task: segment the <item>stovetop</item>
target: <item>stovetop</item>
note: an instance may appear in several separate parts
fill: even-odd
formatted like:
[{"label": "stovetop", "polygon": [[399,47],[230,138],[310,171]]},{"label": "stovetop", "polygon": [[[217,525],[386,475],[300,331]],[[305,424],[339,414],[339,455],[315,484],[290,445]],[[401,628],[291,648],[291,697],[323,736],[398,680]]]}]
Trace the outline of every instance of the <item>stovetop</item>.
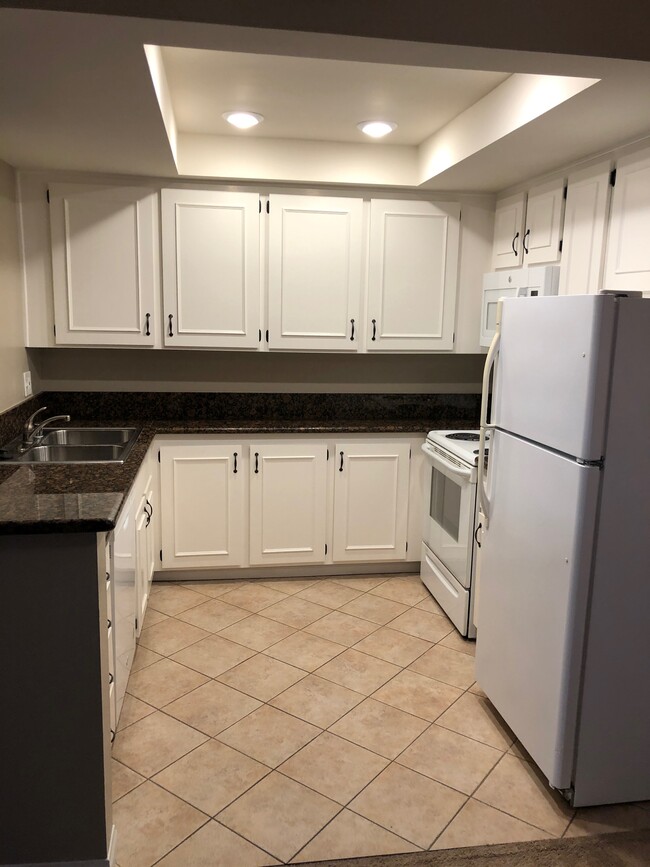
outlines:
[{"label": "stovetop", "polygon": [[[478,430],[431,430],[426,438],[439,448],[444,449],[459,459],[473,466],[478,464],[479,434]],[[489,431],[486,435],[486,442],[489,442]],[[486,452],[490,451],[486,446]]]}]

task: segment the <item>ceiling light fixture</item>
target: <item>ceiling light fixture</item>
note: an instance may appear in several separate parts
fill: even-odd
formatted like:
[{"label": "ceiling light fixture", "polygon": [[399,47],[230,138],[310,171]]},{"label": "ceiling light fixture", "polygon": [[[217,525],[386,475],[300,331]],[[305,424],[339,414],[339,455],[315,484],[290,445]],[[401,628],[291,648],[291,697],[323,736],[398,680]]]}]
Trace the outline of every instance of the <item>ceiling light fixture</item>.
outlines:
[{"label": "ceiling light fixture", "polygon": [[260,114],[250,112],[234,111],[230,111],[225,113],[221,116],[232,125],[240,129],[248,129],[257,125],[263,121],[264,117]]},{"label": "ceiling light fixture", "polygon": [[373,138],[381,138],[392,132],[397,128],[397,124],[391,122],[379,121],[365,121],[357,124],[357,127],[365,134]]}]

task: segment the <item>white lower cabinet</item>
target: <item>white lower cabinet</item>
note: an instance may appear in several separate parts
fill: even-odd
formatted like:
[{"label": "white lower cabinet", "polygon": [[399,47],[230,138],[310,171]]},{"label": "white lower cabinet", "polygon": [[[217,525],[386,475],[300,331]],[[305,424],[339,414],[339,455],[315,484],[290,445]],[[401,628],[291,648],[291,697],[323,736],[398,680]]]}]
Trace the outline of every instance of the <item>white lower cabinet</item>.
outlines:
[{"label": "white lower cabinet", "polygon": [[406,559],[409,493],[409,459],[410,447],[408,443],[387,442],[383,443],[346,442],[337,444],[335,449],[336,463],[334,480],[333,558],[335,562],[356,561],[385,561]]}]

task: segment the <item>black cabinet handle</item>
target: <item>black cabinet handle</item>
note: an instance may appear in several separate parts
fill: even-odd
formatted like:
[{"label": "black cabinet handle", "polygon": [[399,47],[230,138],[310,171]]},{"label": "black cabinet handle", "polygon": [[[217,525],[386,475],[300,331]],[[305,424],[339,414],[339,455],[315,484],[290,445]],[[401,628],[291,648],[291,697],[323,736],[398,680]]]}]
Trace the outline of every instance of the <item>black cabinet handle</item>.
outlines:
[{"label": "black cabinet handle", "polygon": [[355,321],[356,320],[352,319],[350,320],[351,324],[351,333],[350,340],[354,342],[355,334]]},{"label": "black cabinet handle", "polygon": [[112,625],[112,623],[110,619],[107,619],[107,628],[110,629]]},{"label": "black cabinet handle", "polygon": [[111,735],[110,739],[111,745],[114,741],[116,736],[116,734],[115,730],[111,729]]},{"label": "black cabinet handle", "polygon": [[233,472],[236,474],[238,472],[237,465],[237,461],[238,453],[235,452],[234,455],[234,468]]},{"label": "black cabinet handle", "polygon": [[[153,513],[153,508],[151,504],[147,498],[144,508],[145,513],[147,516],[146,527],[149,527]],[[149,507],[150,511],[147,510],[147,506]]]},{"label": "black cabinet handle", "polygon": [[169,322],[169,328],[168,333],[169,337],[173,337],[174,336],[173,329],[173,314],[169,314],[168,318]]},{"label": "black cabinet handle", "polygon": [[113,674],[109,672],[109,685],[112,685],[114,681],[114,676]]},{"label": "black cabinet handle", "polygon": [[515,243],[519,237],[519,232],[517,231],[512,241],[512,250],[514,255],[517,256],[518,252],[515,246]]},{"label": "black cabinet handle", "polygon": [[522,240],[523,249],[525,254],[529,254],[529,249],[526,245],[526,240],[528,236],[529,236],[531,231],[529,227],[525,233]]},{"label": "black cabinet handle", "polygon": [[340,461],[339,472],[343,472],[344,457],[344,453],[342,450],[340,453]]},{"label": "black cabinet handle", "polygon": [[259,472],[259,453],[255,452],[255,468],[254,472],[257,473]]},{"label": "black cabinet handle", "polygon": [[146,336],[150,336],[150,314],[146,312],[145,319],[145,334]]},{"label": "black cabinet handle", "polygon": [[372,319],[372,341],[376,341],[376,319]]},{"label": "black cabinet handle", "polygon": [[474,538],[479,548],[481,547],[481,542],[479,542],[478,537],[478,533],[479,531],[482,527],[482,522],[481,524],[480,522],[475,531]]},{"label": "black cabinet handle", "polygon": [[106,582],[109,583],[111,577],[109,572],[106,572]]}]

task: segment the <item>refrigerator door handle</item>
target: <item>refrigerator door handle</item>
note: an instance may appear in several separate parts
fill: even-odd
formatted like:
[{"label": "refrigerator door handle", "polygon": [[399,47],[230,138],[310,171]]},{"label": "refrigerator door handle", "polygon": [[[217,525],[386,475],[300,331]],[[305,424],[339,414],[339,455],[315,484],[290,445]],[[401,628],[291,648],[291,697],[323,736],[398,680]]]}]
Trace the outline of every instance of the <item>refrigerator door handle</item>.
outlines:
[{"label": "refrigerator door handle", "polygon": [[487,418],[490,375],[496,367],[496,363],[500,341],[500,327],[502,303],[500,299],[497,305],[497,312],[495,333],[487,354],[484,368],[480,417],[480,430],[478,464],[478,480],[477,485],[480,511],[484,516],[484,530],[489,526],[489,501],[487,493],[485,471],[486,452],[485,448],[487,430],[494,429],[495,425],[488,422]]}]

